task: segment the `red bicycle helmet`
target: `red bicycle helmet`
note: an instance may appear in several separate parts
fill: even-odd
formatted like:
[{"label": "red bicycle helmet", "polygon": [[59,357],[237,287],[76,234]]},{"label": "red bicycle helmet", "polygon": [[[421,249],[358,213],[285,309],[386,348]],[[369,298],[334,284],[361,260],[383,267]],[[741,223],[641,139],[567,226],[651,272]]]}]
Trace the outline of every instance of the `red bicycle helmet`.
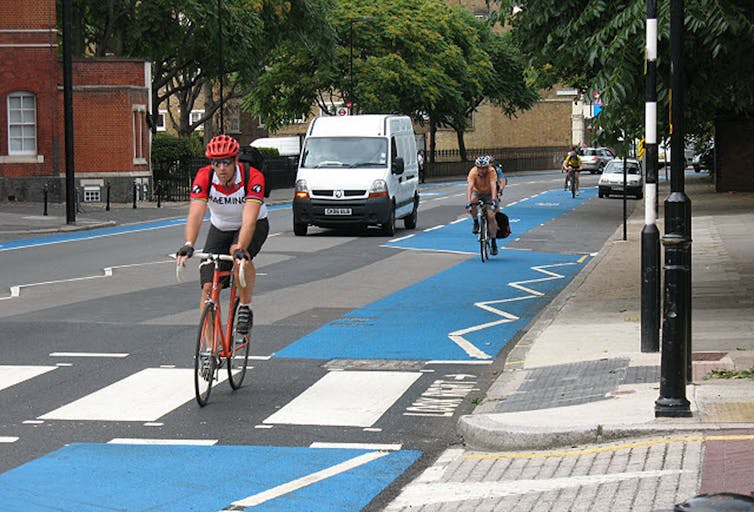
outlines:
[{"label": "red bicycle helmet", "polygon": [[207,145],[205,153],[206,157],[212,159],[218,159],[234,157],[239,153],[240,146],[237,140],[224,134],[213,137]]}]

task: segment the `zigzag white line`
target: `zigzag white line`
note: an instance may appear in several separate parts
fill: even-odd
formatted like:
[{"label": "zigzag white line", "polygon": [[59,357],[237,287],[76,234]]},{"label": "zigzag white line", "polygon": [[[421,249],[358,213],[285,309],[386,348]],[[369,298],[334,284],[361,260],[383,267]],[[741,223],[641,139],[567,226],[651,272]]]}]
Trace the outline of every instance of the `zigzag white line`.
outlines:
[{"label": "zigzag white line", "polygon": [[489,301],[477,302],[475,306],[494,314],[503,317],[502,319],[468,327],[448,334],[448,337],[471,357],[477,359],[492,359],[492,356],[486,353],[467,340],[464,335],[506,323],[512,322],[520,318],[516,315],[495,307],[493,305],[524,300],[541,297],[544,293],[522,285],[564,278],[565,276],[545,269],[578,264],[577,262],[570,262],[530,267],[531,269],[545,274],[549,277],[507,283],[511,287],[523,291],[527,295]]}]

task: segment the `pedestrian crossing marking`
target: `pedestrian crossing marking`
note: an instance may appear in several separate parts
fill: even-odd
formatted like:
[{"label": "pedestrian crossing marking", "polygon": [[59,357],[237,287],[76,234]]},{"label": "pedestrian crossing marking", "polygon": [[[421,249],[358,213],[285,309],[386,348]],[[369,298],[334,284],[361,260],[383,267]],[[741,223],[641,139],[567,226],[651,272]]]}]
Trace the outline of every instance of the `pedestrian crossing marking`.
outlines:
[{"label": "pedestrian crossing marking", "polygon": [[423,373],[420,372],[356,371],[336,371],[327,374],[288,404],[263,422],[267,424],[281,424],[371,427],[406,391]]},{"label": "pedestrian crossing marking", "polygon": [[22,382],[38,376],[53,370],[57,369],[57,366],[14,365],[0,365],[0,391]]},{"label": "pedestrian crossing marking", "polygon": [[[134,421],[153,422],[161,417],[194,398],[193,369],[161,368],[148,368],[131,375],[121,380],[45,414],[38,418],[48,420]],[[227,376],[227,372],[219,371],[219,381],[222,382]]]}]

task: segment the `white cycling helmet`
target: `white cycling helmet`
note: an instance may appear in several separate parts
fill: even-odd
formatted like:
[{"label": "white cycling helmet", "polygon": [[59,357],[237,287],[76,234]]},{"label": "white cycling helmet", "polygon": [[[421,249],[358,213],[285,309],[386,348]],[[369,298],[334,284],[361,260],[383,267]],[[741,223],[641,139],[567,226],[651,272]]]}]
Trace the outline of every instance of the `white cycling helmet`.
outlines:
[{"label": "white cycling helmet", "polygon": [[485,168],[489,166],[490,164],[490,158],[487,156],[479,156],[475,161],[475,166],[479,168],[485,167]]}]

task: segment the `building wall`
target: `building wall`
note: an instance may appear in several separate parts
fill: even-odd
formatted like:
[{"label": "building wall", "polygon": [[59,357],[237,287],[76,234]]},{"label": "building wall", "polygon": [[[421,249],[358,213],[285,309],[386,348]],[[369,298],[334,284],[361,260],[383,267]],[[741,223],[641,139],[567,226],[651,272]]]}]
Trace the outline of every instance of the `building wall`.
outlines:
[{"label": "building wall", "polygon": [[[62,63],[58,57],[55,0],[14,3],[4,0],[0,5],[0,138],[0,199],[39,200],[45,187],[49,189],[53,201],[62,200],[65,174],[65,131]],[[73,101],[74,167],[77,186],[105,185],[105,179],[123,182],[122,190],[129,190],[135,180],[148,181],[151,174],[149,164],[150,137],[146,122],[151,86],[148,69],[142,59],[78,59],[72,66]],[[36,155],[9,155],[8,138],[8,95],[14,92],[29,92],[36,98]],[[135,139],[139,141],[140,158],[134,157]]]},{"label": "building wall", "polygon": [[[73,92],[73,105],[75,141],[74,155],[76,173],[130,173],[137,176],[148,172],[148,150],[144,163],[134,161],[134,138],[148,131],[145,118],[149,99],[149,87],[145,82],[144,62],[137,60],[107,60],[82,60],[74,63],[73,72],[76,79]],[[134,130],[134,109],[144,113],[138,121],[141,129]],[[63,128],[62,119],[63,105],[61,96],[60,110],[61,114],[61,131]],[[65,155],[63,146],[60,154]]]},{"label": "building wall", "polygon": [[[37,123],[37,156],[9,156],[8,137],[7,98],[10,93],[22,91],[35,94],[38,119],[55,119],[57,87],[59,80],[58,72],[54,3],[36,2],[1,2],[0,7],[0,101],[0,176],[32,176],[53,175],[55,171],[54,135],[54,123]],[[51,29],[50,20],[54,23]]]}]

